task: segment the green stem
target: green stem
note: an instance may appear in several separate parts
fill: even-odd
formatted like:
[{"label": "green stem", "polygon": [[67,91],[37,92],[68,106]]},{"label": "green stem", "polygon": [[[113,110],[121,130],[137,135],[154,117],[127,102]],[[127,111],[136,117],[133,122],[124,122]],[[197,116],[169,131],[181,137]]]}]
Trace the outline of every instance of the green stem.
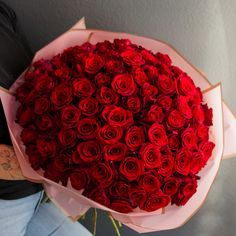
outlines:
[{"label": "green stem", "polygon": [[119,233],[119,229],[114,219],[111,214],[109,214],[109,218],[111,221],[115,231],[116,235],[117,236],[121,236],[120,231]]},{"label": "green stem", "polygon": [[117,221],[118,226],[121,227],[122,227],[122,223],[119,221]]},{"label": "green stem", "polygon": [[96,208],[94,208],[93,217],[93,236],[96,236],[97,220],[97,212]]},{"label": "green stem", "polygon": [[86,214],[85,212],[81,217],[80,220],[85,220]]}]

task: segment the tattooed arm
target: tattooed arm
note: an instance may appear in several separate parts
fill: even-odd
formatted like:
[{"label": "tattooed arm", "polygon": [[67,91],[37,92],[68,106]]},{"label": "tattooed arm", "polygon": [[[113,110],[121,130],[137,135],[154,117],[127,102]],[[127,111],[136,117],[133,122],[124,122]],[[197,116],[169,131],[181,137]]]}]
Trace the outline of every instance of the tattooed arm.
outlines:
[{"label": "tattooed arm", "polygon": [[23,180],[24,178],[24,176],[23,176],[17,159],[15,155],[14,149],[10,146],[4,144],[0,144],[0,179],[9,180]]}]

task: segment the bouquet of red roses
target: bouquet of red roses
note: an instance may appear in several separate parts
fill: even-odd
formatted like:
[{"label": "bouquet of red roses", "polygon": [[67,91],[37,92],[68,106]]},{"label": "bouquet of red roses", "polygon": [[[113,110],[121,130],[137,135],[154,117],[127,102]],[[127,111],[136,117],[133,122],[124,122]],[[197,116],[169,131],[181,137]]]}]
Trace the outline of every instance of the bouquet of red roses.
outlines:
[{"label": "bouquet of red roses", "polygon": [[163,43],[130,35],[89,30],[69,31],[36,54],[32,64],[11,88],[15,91],[16,103],[11,95],[2,93],[1,98],[5,111],[13,144],[24,174],[29,178],[43,183],[50,197],[71,216],[82,215],[91,206],[109,211],[114,218],[141,232],[146,232],[177,227],[189,218],[199,207],[205,198],[218,169],[223,150],[223,130],[220,86],[216,86],[201,94],[206,83],[194,68],[189,69],[189,65],[172,52],[174,63],[168,55],[172,54],[159,46]]}]

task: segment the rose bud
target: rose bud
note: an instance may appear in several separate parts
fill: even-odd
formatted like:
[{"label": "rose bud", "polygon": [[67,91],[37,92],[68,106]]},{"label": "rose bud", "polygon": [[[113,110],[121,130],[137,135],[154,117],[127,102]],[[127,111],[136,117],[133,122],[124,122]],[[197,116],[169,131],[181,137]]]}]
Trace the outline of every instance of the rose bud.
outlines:
[{"label": "rose bud", "polygon": [[119,169],[121,173],[122,174],[130,181],[137,180],[142,174],[144,170],[143,163],[142,161],[135,157],[126,157],[121,163]]},{"label": "rose bud", "polygon": [[102,58],[99,55],[95,54],[91,54],[86,58],[85,63],[85,71],[90,74],[95,74],[104,66],[104,62]]},{"label": "rose bud", "polygon": [[123,143],[116,142],[116,143],[110,145],[106,145],[103,150],[104,154],[104,156],[105,160],[110,161],[120,161],[124,159],[127,155],[128,154],[128,150],[127,146]]},{"label": "rose bud", "polygon": [[89,176],[87,171],[85,170],[87,169],[80,169],[76,170],[77,171],[71,173],[69,178],[70,178],[71,185],[74,189],[79,190],[84,189],[89,183]]},{"label": "rose bud", "polygon": [[140,156],[144,162],[144,164],[145,168],[149,169],[153,169],[159,167],[161,163],[161,154],[159,149],[158,146],[155,145],[150,143],[145,143],[140,150]]},{"label": "rose bud", "polygon": [[144,210],[148,212],[151,212],[167,206],[168,205],[170,201],[170,197],[169,196],[162,193],[160,189],[160,191],[156,193],[152,193],[151,196],[150,194],[144,203],[140,205],[140,209]]},{"label": "rose bud", "polygon": [[126,133],[125,139],[126,143],[126,144],[131,151],[135,151],[136,150],[143,144],[145,140],[144,133],[142,127],[132,126],[131,129],[130,127]]},{"label": "rose bud", "polygon": [[136,90],[136,86],[132,76],[128,74],[119,74],[114,77],[112,81],[112,87],[114,91],[123,96],[129,96],[133,95]]},{"label": "rose bud", "polygon": [[73,83],[74,95],[81,98],[87,98],[92,96],[92,95],[95,91],[95,85],[89,80],[85,78],[81,78],[73,81]]},{"label": "rose bud", "polygon": [[[78,144],[77,149],[78,157],[86,163],[88,162],[92,162],[97,161],[100,159],[101,155],[101,148],[98,142],[94,140],[90,140],[92,141],[82,142]],[[77,163],[80,163],[75,156],[74,157],[75,161],[73,162]]]}]

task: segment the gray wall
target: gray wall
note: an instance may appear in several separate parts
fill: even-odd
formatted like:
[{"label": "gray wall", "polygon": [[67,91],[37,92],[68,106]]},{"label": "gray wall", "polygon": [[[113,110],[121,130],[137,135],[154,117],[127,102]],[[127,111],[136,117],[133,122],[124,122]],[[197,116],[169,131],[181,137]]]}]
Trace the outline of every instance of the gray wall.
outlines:
[{"label": "gray wall", "polygon": [[[206,73],[212,83],[223,81],[223,93],[226,101],[236,113],[236,45],[236,29],[235,25],[236,19],[236,0],[230,0],[132,0],[12,0],[4,0],[15,9],[19,20],[19,26],[23,34],[33,51],[35,51],[63,32],[76,22],[80,17],[85,16],[87,21],[87,26],[93,28],[106,29],[114,31],[122,31],[159,38],[171,44],[196,66]],[[231,236],[236,235],[236,200],[234,196],[236,192],[236,174],[234,174],[236,166],[236,160],[232,159],[223,162],[218,176],[205,204],[197,214],[184,226],[179,229],[150,235],[173,236],[179,235],[184,236],[214,236]],[[113,235],[111,226],[103,214],[99,220],[98,236]],[[123,236],[138,235],[123,226]],[[88,216],[84,223],[89,226]]]}]

